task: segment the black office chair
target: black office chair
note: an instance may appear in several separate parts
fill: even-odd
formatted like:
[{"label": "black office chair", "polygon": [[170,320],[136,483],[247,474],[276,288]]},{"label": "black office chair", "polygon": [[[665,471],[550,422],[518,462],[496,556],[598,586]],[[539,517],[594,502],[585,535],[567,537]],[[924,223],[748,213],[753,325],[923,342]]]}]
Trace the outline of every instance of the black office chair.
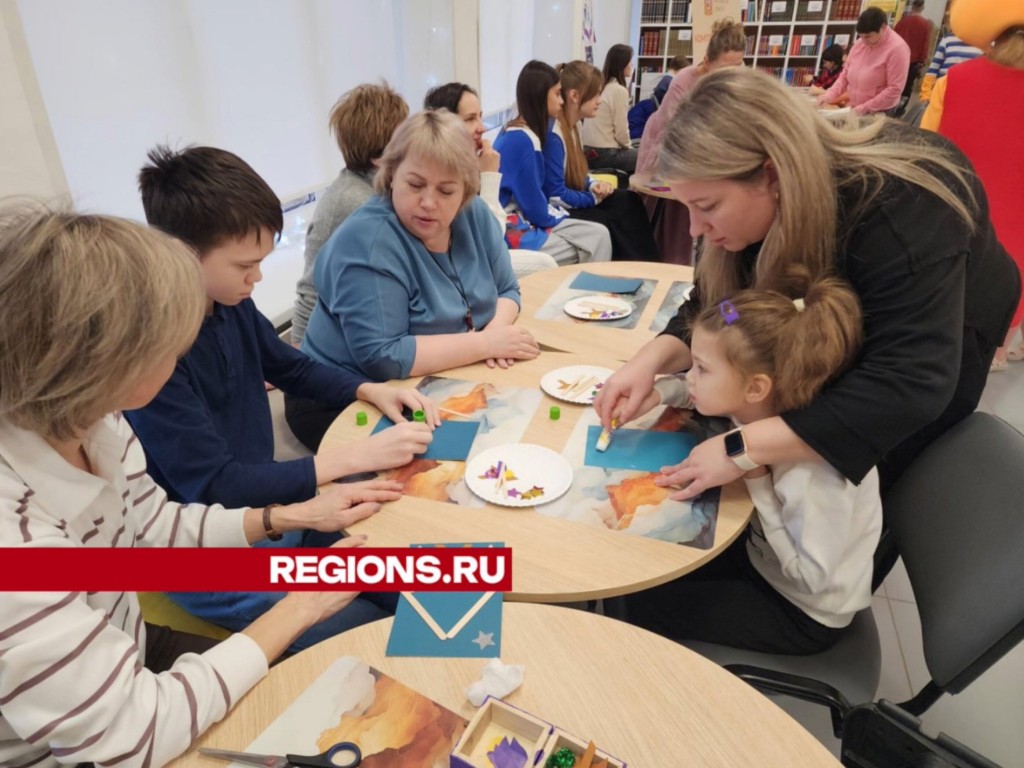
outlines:
[{"label": "black office chair", "polygon": [[999,768],[996,764],[957,741],[941,733],[935,739],[920,731],[920,721],[886,700],[855,707],[847,713],[841,749],[842,764],[851,768],[977,768]]},{"label": "black office chair", "polygon": [[[921,453],[883,499],[886,517],[911,581],[921,621],[925,662],[933,679],[910,700],[898,705],[913,716],[923,714],[943,693],[958,694],[1024,638],[1024,454],[1024,435],[992,415],[977,412],[962,420]],[[841,737],[852,705],[873,701],[880,674],[880,646],[871,610],[861,611],[836,645],[824,653],[808,656],[788,656],[749,652],[706,643],[686,642],[687,646],[722,665],[765,692],[785,694],[830,707],[835,735]]]}]

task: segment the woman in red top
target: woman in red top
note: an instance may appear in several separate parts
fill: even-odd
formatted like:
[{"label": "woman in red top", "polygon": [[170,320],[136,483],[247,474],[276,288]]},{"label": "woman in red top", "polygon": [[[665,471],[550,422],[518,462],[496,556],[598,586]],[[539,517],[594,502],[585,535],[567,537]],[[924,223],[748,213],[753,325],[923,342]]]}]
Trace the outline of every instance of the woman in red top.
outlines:
[{"label": "woman in red top", "polygon": [[[985,56],[954,66],[935,86],[920,127],[939,132],[953,141],[971,161],[985,188],[991,207],[991,218],[998,238],[1024,274],[1024,191],[1024,145],[1015,138],[1024,124],[1024,0],[958,0],[951,13],[951,25],[954,33],[969,44],[986,51]],[[1024,305],[1023,301],[1017,309],[1004,345],[998,349],[991,367],[992,371],[1006,370],[1007,360],[1024,361],[1024,342],[1008,349],[1019,328],[1024,334]]]}]

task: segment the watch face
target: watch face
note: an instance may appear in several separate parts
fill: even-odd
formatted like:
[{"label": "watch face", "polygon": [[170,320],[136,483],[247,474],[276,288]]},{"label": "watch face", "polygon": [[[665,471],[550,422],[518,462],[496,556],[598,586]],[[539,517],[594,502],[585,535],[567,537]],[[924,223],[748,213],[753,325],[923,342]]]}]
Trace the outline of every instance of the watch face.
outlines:
[{"label": "watch face", "polygon": [[745,443],[741,432],[737,430],[726,434],[724,439],[727,456],[732,457],[738,456],[745,453]]}]

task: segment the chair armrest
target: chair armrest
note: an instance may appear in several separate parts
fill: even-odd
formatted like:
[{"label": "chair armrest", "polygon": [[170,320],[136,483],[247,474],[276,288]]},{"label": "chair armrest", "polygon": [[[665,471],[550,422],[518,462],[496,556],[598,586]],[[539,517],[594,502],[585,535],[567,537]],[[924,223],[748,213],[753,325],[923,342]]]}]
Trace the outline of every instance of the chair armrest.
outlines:
[{"label": "chair armrest", "polygon": [[828,707],[830,711],[834,734],[838,739],[842,737],[844,719],[851,708],[849,701],[839,690],[823,682],[802,676],[744,664],[727,664],[724,668],[757,689],[763,692],[787,695],[802,700]]}]

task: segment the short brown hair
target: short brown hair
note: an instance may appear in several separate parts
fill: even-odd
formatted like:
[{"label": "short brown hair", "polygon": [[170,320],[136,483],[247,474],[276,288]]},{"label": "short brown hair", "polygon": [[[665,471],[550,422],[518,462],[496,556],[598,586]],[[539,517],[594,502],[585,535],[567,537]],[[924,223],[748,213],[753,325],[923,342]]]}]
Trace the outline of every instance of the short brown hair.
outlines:
[{"label": "short brown hair", "polygon": [[[773,404],[780,413],[807,406],[821,389],[853,364],[859,351],[862,338],[861,314],[859,300],[848,284],[836,278],[826,278],[812,284],[804,290],[797,289],[785,292],[756,290],[742,290],[724,301],[705,308],[695,320],[694,327],[722,336],[726,361],[746,375],[764,373],[773,381]],[[800,311],[791,295],[804,303],[804,309]]]},{"label": "short brown hair", "polygon": [[479,169],[472,137],[465,129],[459,118],[446,110],[427,110],[415,114],[408,118],[398,127],[380,159],[378,172],[374,180],[375,193],[384,196],[389,196],[397,167],[410,155],[416,155],[430,160],[449,170],[455,171],[464,183],[463,208],[479,191]]},{"label": "short brown hair", "polygon": [[149,164],[140,169],[138,181],[147,223],[186,242],[201,255],[231,239],[240,240],[254,233],[259,243],[261,229],[268,229],[276,235],[283,230],[283,217],[280,200],[269,186],[251,167],[235,154],[214,147],[192,146],[178,152],[160,144],[148,153]]},{"label": "short brown hair", "polygon": [[167,356],[183,354],[193,342],[202,321],[206,300],[197,259],[180,241],[128,220],[24,206],[0,210],[0,361],[0,414],[19,427],[53,439],[71,439],[120,406],[146,373]]},{"label": "short brown hair", "polygon": [[337,142],[347,168],[355,172],[366,174],[374,170],[374,161],[381,157],[396,128],[409,115],[409,108],[404,99],[384,82],[380,85],[362,84],[344,94],[332,108],[329,120],[329,127]]}]

